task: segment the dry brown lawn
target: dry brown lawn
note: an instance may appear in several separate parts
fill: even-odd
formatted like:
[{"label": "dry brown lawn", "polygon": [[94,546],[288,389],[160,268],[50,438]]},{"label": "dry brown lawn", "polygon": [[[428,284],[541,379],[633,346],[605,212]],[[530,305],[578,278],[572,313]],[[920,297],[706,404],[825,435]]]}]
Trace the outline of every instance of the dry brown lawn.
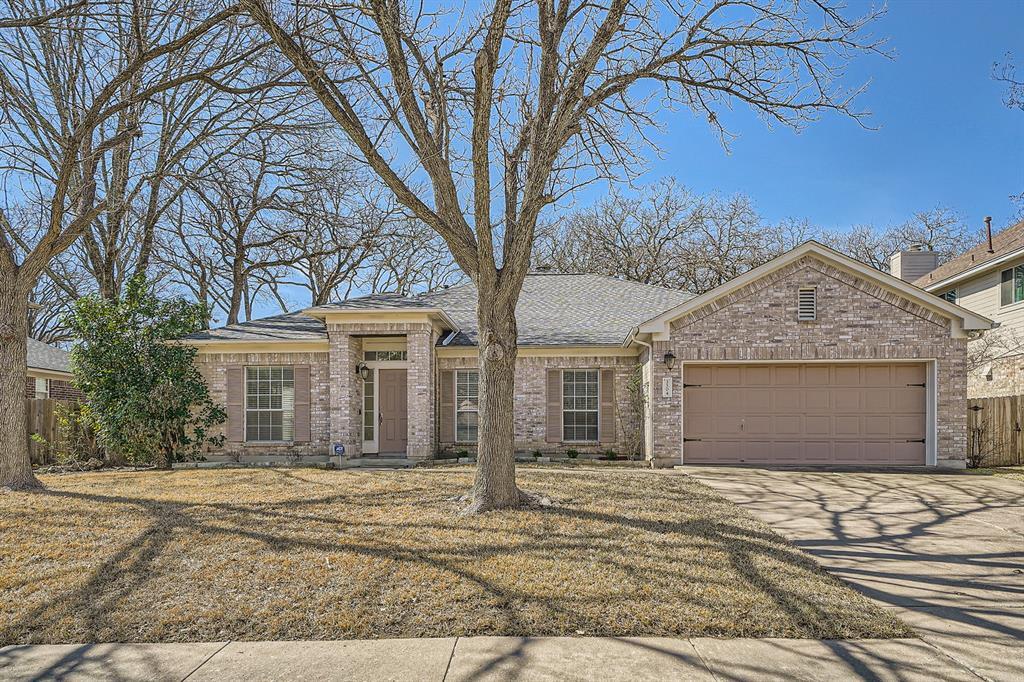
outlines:
[{"label": "dry brown lawn", "polygon": [[633,635],[854,638],[908,636],[903,624],[835,579],[773,531],[703,485],[681,475],[646,471],[520,468],[520,486],[550,496],[555,507],[463,518],[454,497],[469,487],[472,472],[461,468],[396,471],[327,471],[303,469],[93,473],[43,477],[46,493],[0,493],[0,643],[376,638],[469,635]]}]

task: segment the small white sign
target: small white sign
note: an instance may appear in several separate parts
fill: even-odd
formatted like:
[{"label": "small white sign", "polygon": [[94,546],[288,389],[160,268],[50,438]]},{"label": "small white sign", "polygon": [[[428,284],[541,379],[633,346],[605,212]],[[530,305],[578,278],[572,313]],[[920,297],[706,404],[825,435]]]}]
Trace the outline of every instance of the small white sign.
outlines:
[{"label": "small white sign", "polygon": [[662,382],[662,394],[664,398],[668,398],[672,397],[673,391],[673,382],[672,377],[663,377]]}]

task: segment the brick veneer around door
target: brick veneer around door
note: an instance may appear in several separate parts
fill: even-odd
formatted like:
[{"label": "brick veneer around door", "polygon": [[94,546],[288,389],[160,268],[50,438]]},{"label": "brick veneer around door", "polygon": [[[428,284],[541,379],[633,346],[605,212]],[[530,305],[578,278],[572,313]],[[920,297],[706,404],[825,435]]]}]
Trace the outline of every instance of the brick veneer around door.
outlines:
[{"label": "brick veneer around door", "polygon": [[[652,411],[655,460],[663,466],[680,462],[685,409],[681,396],[686,360],[839,360],[936,359],[938,379],[936,412],[938,425],[937,456],[939,465],[963,466],[966,447],[966,408],[965,339],[950,338],[950,321],[894,293],[809,255],[671,323],[670,341],[655,342],[652,368]],[[811,322],[796,321],[797,289],[806,286],[817,287],[817,321]],[[670,348],[681,364],[670,374],[661,358]],[[674,396],[664,399],[661,388],[664,376],[672,376]]]}]

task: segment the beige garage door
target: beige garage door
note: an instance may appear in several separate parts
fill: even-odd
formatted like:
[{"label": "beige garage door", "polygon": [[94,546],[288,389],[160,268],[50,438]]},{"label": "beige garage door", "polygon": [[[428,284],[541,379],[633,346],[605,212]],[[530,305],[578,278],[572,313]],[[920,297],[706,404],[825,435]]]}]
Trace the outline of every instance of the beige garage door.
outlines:
[{"label": "beige garage door", "polygon": [[926,409],[925,367],[923,363],[795,364],[687,365],[683,368],[684,389],[683,398],[684,463],[740,463],[899,466],[925,464]]}]

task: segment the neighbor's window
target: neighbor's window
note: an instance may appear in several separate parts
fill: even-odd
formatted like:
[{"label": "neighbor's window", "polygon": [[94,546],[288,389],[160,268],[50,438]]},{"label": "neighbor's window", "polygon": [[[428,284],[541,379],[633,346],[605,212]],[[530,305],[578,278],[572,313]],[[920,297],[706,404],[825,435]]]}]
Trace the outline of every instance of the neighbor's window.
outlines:
[{"label": "neighbor's window", "polygon": [[37,377],[35,380],[35,399],[45,399],[49,398],[49,379]]},{"label": "neighbor's window", "polygon": [[1019,265],[1001,272],[1000,296],[1000,301],[1001,305],[1008,305],[1024,300],[1024,265]]},{"label": "neighbor's window", "polygon": [[598,370],[564,370],[562,375],[563,381],[563,441],[598,441]]},{"label": "neighbor's window", "polygon": [[246,441],[292,441],[294,434],[294,387],[293,368],[289,366],[251,366],[246,368]]},{"label": "neighbor's window", "polygon": [[957,303],[957,289],[949,290],[939,297],[951,303]]},{"label": "neighbor's window", "polygon": [[407,361],[407,350],[369,350],[364,352],[364,361]]},{"label": "neighbor's window", "polygon": [[479,372],[475,370],[458,370],[456,374],[456,441],[461,442],[476,442],[478,438],[479,381]]}]

